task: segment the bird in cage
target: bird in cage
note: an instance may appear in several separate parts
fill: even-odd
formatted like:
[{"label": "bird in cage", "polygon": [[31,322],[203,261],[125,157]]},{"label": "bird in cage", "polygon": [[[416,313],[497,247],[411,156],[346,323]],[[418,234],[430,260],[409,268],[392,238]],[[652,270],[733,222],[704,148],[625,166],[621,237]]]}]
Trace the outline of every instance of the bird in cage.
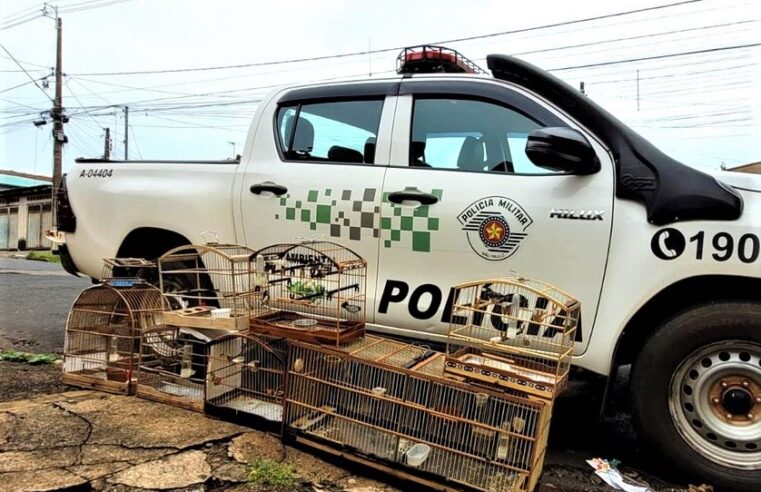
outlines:
[{"label": "bird in cage", "polygon": [[344,301],[341,305],[341,307],[347,311],[352,314],[356,314],[357,313],[361,310],[361,306],[348,303],[350,302],[348,301]]}]

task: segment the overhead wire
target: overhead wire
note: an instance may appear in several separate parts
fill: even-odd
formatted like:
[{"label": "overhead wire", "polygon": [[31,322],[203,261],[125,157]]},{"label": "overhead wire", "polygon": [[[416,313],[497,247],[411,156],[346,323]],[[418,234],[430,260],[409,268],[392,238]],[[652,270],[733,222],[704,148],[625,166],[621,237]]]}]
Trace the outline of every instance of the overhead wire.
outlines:
[{"label": "overhead wire", "polygon": [[[368,50],[300,58],[215,66],[151,70],[145,70],[110,72],[73,73],[69,75],[82,76],[102,76],[159,74],[232,69],[262,66],[269,66],[312,61],[319,61],[356,56],[365,56],[369,54],[383,53],[401,50],[405,46],[398,46],[372,50]],[[682,0],[682,1],[619,12],[536,26],[473,36],[457,38],[437,42],[437,44],[455,43],[459,42],[528,32],[607,19],[702,2],[703,0]]]},{"label": "overhead wire", "polygon": [[49,100],[53,103],[53,100],[37,82],[26,70],[15,58],[10,52],[4,45],[0,44],[0,48],[2,48],[6,53],[24,72],[34,84],[45,96]]}]

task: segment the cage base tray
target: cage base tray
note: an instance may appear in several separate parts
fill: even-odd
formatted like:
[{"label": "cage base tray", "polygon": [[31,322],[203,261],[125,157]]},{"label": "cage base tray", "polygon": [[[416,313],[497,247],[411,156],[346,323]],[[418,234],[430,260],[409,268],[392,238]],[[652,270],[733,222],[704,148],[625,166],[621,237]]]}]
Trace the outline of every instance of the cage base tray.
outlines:
[{"label": "cage base tray", "polygon": [[[140,384],[136,385],[136,395],[139,397],[194,411],[200,412],[204,411],[204,391],[202,387],[197,388],[188,388],[184,395],[175,388],[181,386],[174,383],[162,382],[159,387],[163,389],[158,389],[151,386]],[[192,397],[196,395],[197,400]]]},{"label": "cage base tray", "polygon": [[64,373],[61,379],[63,383],[77,387],[102,391],[114,394],[127,395],[134,394],[134,385],[132,382],[111,380],[107,378],[107,372],[103,371],[98,373]]},{"label": "cage base tray", "polygon": [[558,382],[548,381],[549,377],[538,379],[520,370],[500,370],[500,368],[482,364],[473,363],[461,358],[447,357],[444,372],[448,374],[490,386],[495,386],[526,393],[545,399],[554,399],[557,394],[559,387]]},{"label": "cage base tray", "polygon": [[259,417],[272,422],[282,422],[283,416],[283,404],[259,399],[248,396],[240,396],[230,399],[225,399],[223,395],[215,400],[208,403],[212,406],[232,410],[238,412],[248,414]]},{"label": "cage base tray", "polygon": [[[250,327],[253,332],[259,333],[278,338],[284,338],[318,344],[341,345],[363,335],[365,330],[364,323],[342,323],[314,318],[297,313],[286,311],[281,311],[251,319]],[[293,322],[303,319],[314,320],[316,324],[306,327],[300,327]]]},{"label": "cage base tray", "polygon": [[194,328],[202,328],[239,331],[244,330],[248,327],[248,316],[241,316],[222,318],[212,318],[208,310],[202,311],[194,311],[195,308],[190,308],[171,311],[163,312],[162,319],[164,324],[183,327]]}]

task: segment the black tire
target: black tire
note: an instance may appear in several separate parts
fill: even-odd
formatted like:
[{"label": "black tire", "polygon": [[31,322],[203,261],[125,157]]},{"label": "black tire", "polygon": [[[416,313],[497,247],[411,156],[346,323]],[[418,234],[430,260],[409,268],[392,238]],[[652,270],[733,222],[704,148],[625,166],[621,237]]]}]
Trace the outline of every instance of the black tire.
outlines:
[{"label": "black tire", "polygon": [[[740,469],[729,466],[696,451],[694,446],[703,447],[705,443],[691,444],[680,431],[671,411],[679,412],[683,403],[673,396],[671,389],[672,379],[676,380],[694,360],[696,354],[708,347],[739,346],[761,347],[761,302],[718,302],[691,308],[666,321],[647,341],[633,366],[631,378],[632,403],[637,434],[659,459],[685,474],[691,483],[700,482],[712,484],[720,491],[761,491],[761,466],[751,465],[753,469]],[[742,452],[761,453],[753,443],[745,443]],[[705,439],[707,454],[721,447]],[[758,360],[755,356],[749,371],[755,371]],[[691,394],[693,389],[684,390],[675,385],[676,390]],[[724,381],[724,376],[715,376],[711,384],[715,385],[716,377]],[[700,401],[713,402],[712,398],[701,398]],[[689,407],[685,406],[684,414],[689,416]],[[756,455],[752,453],[750,460],[755,463]],[[696,371],[689,371],[690,377],[695,377]],[[740,352],[740,358],[745,360],[744,352]],[[676,408],[670,407],[670,399]],[[710,387],[707,381],[704,387]]]}]

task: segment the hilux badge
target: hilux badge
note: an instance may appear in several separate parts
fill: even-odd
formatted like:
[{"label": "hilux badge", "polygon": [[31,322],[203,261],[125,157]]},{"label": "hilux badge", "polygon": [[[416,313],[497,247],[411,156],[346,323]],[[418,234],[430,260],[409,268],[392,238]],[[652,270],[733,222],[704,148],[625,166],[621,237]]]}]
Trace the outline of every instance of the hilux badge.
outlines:
[{"label": "hilux badge", "polygon": [[498,196],[488,196],[480,199],[472,203],[458,215],[458,220],[466,233],[468,241],[471,247],[478,255],[487,260],[494,261],[500,261],[508,258],[516,253],[523,239],[527,236],[526,232],[533,222],[528,213],[516,202],[506,197]]}]

